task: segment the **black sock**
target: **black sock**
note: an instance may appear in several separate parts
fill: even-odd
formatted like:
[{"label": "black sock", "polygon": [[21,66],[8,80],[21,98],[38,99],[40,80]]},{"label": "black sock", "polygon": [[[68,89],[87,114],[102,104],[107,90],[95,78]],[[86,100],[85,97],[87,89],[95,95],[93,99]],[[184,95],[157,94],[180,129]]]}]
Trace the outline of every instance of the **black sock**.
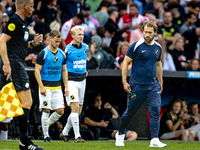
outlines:
[{"label": "black sock", "polygon": [[20,141],[24,144],[26,144],[28,139],[28,128],[29,114],[30,110],[25,108],[23,108],[24,113],[25,114],[18,117],[19,122],[20,134]]}]

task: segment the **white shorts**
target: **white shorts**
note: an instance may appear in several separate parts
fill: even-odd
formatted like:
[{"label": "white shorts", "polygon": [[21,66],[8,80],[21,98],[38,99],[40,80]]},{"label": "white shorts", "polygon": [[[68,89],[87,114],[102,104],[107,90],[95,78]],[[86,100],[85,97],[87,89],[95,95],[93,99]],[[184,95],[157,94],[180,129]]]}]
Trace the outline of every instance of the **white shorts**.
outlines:
[{"label": "white shorts", "polygon": [[40,89],[39,92],[39,97],[40,105],[40,109],[45,108],[43,109],[48,109],[55,110],[59,108],[64,108],[64,103],[63,94],[61,89],[54,90],[46,89],[46,96],[45,96],[40,93]]},{"label": "white shorts", "polygon": [[83,105],[85,92],[86,80],[85,78],[83,81],[68,81],[69,96],[67,98],[66,96],[66,100],[69,107],[71,103],[74,102],[79,102],[79,105]]},{"label": "white shorts", "polygon": [[14,118],[8,118],[3,120],[2,119],[1,123],[8,123]]}]

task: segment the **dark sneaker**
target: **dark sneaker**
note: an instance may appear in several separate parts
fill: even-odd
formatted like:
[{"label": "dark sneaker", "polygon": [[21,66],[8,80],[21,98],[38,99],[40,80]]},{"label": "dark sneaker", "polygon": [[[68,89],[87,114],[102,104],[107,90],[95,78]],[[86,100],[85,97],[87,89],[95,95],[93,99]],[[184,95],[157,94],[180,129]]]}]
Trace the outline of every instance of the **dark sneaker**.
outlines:
[{"label": "dark sneaker", "polygon": [[51,139],[51,137],[46,137],[44,140],[44,142],[52,142]]},{"label": "dark sneaker", "polygon": [[63,135],[61,132],[59,136],[59,137],[65,141],[63,142],[69,142],[69,136]]},{"label": "dark sneaker", "polygon": [[76,143],[81,142],[85,142],[85,140],[80,137],[79,137],[73,141]]},{"label": "dark sneaker", "polygon": [[34,144],[33,143],[33,142],[29,140],[27,143],[28,144],[22,144],[20,141],[19,145],[19,149],[22,150],[43,150],[44,148],[36,145]]}]

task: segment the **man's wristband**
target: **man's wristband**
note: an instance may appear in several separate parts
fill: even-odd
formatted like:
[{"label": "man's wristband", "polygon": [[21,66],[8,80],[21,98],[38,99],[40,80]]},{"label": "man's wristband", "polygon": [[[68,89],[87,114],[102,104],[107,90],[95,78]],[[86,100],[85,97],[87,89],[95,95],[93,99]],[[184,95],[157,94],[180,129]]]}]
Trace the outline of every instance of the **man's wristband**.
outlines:
[{"label": "man's wristband", "polygon": [[32,45],[32,40],[30,43],[31,48],[32,47],[34,47],[33,43]]}]

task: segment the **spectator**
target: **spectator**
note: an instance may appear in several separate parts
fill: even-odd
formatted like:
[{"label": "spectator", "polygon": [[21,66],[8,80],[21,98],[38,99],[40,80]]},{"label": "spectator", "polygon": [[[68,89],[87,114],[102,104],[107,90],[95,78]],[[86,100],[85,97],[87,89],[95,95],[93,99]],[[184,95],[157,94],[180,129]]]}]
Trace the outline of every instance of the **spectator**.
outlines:
[{"label": "spectator", "polygon": [[109,17],[109,14],[107,12],[108,8],[111,4],[108,2],[106,1],[108,0],[103,0],[100,5],[100,10],[94,13],[92,16],[99,21],[100,26],[104,27]]},{"label": "spectator", "polygon": [[166,44],[164,40],[160,41],[157,42],[161,45],[162,49],[161,57],[162,67],[163,71],[176,71],[176,68],[172,57],[170,53],[167,52],[167,49]]},{"label": "spectator", "polygon": [[127,4],[124,2],[119,2],[120,3],[117,3],[116,7],[118,8],[118,12],[119,14],[118,13],[117,23],[118,23],[120,18],[127,13]]},{"label": "spectator", "polygon": [[8,129],[10,121],[14,118],[8,118],[3,120],[0,122],[0,140],[8,140]]},{"label": "spectator", "polygon": [[124,58],[126,53],[130,46],[130,44],[126,41],[121,42],[118,46],[117,49],[116,57],[117,55],[116,60],[116,69],[119,69],[119,63],[118,62],[120,58]]},{"label": "spectator", "polygon": [[200,27],[196,27],[198,28],[195,28],[188,30],[187,31],[183,33],[183,37],[185,38],[185,53],[188,60],[194,58],[197,45],[198,41],[198,39],[200,36]]},{"label": "spectator", "polygon": [[[98,28],[96,27],[99,27],[99,25],[98,20],[94,19],[90,14],[91,10],[90,9],[90,5],[88,4],[84,4],[82,8],[81,12],[84,16],[84,23],[83,23],[80,25],[84,27],[84,32],[88,32],[89,30],[89,32],[94,31]],[[95,25],[96,23],[96,26]]]},{"label": "spectator", "polygon": [[105,46],[104,45],[103,50],[105,50],[109,56],[109,58],[104,59],[101,63],[100,69],[115,69],[116,65],[115,57],[114,56],[114,52],[112,48],[110,47]]},{"label": "spectator", "polygon": [[200,63],[199,59],[194,58],[192,59],[191,60],[189,64],[189,69],[187,70],[192,71],[200,71]]},{"label": "spectator", "polygon": [[181,140],[186,141],[193,141],[194,139],[195,134],[194,131],[185,129],[183,125],[184,119],[185,119],[183,115],[179,115],[182,106],[181,105],[181,100],[177,99],[176,99],[172,101],[170,107],[171,108],[170,111],[165,112],[161,118],[160,128],[160,132],[159,133],[160,139],[165,140],[175,138],[181,138]]},{"label": "spectator", "polygon": [[185,32],[190,29],[192,29],[196,28],[195,22],[197,21],[197,17],[192,13],[188,13],[186,16],[186,20],[180,28],[180,34],[182,34],[183,36],[184,32]]},{"label": "spectator", "polygon": [[188,63],[186,57],[184,49],[184,37],[180,36],[182,35],[177,35],[174,39],[172,45],[169,47],[170,51],[169,51],[173,58],[176,68],[177,71],[186,71],[188,67]]},{"label": "spectator", "polygon": [[127,41],[130,41],[130,36],[133,30],[139,28],[140,21],[142,17],[143,16],[139,14],[138,11],[138,6],[136,4],[132,3],[131,5],[130,3],[130,13],[124,15],[119,19],[118,26],[122,32],[126,31],[127,34],[128,32]]},{"label": "spectator", "polygon": [[127,38],[127,34],[124,32],[123,34],[122,30],[121,32],[117,24],[116,20],[118,16],[118,11],[117,7],[113,6],[110,6],[108,9],[109,18],[106,24],[105,23],[105,28],[106,28],[110,27],[114,29],[115,34],[111,41],[110,47],[115,51],[116,51],[116,47],[117,47],[119,42],[122,41]]},{"label": "spectator", "polygon": [[154,14],[159,21],[163,23],[164,21],[164,16],[163,18],[165,10],[164,8],[164,4],[165,0],[153,0],[153,4],[154,8],[155,9]]},{"label": "spectator", "polygon": [[9,19],[9,16],[7,15],[3,15],[2,20],[1,26],[0,29],[1,27],[0,32],[1,30],[0,36],[2,34],[3,30],[4,30],[7,23]]},{"label": "spectator", "polygon": [[91,48],[89,50],[87,58],[87,69],[99,69],[98,63],[97,63],[96,59],[92,56],[95,52],[94,44],[91,44]]},{"label": "spectator", "polygon": [[[98,9],[102,1],[103,0],[86,0],[85,3],[85,4],[89,4],[91,7],[91,15],[93,15]],[[109,1],[109,3],[110,3],[110,2]]]},{"label": "spectator", "polygon": [[44,22],[48,24],[49,26],[56,18],[57,10],[56,6],[57,4],[57,0],[47,0],[46,3],[47,4],[42,5],[41,9],[40,10],[40,15],[39,17],[41,22]]},{"label": "spectator", "polygon": [[[114,130],[114,126],[112,122],[113,119],[117,119],[119,117],[118,113],[114,107],[109,103],[107,101],[102,107],[102,101],[100,93],[99,95],[95,96],[94,102],[93,106],[92,106],[86,110],[85,115],[84,122],[87,126],[88,124],[88,129],[92,131],[96,140],[98,140],[100,136],[112,138],[115,138],[115,133],[116,135],[117,130]],[[126,136],[127,140],[136,140],[137,137],[137,133],[133,131],[127,131],[127,132]]]},{"label": "spectator", "polygon": [[184,23],[185,19],[183,15],[182,17],[178,10],[179,7],[179,3],[176,1],[172,2],[171,1],[168,5],[168,8],[172,14],[173,18],[173,21],[172,22],[180,27],[180,26]]},{"label": "spectator", "polygon": [[144,12],[143,15],[144,16],[148,17],[150,21],[152,21],[156,22],[157,25],[162,25],[162,22],[156,19],[156,16],[150,11],[148,10]]},{"label": "spectator", "polygon": [[61,47],[63,48],[73,40],[73,39],[70,33],[71,28],[75,26],[76,25],[80,25],[83,21],[84,23],[84,17],[82,13],[78,13],[80,14],[77,14],[71,19],[67,21],[62,25],[61,32],[62,36]]},{"label": "spectator", "polygon": [[49,33],[48,33],[44,35],[44,39],[43,42],[46,48],[49,44],[50,42],[49,36]]},{"label": "spectator", "polygon": [[[122,66],[124,58],[120,58],[118,61],[119,66],[118,69],[118,70],[122,70]],[[117,68],[116,67],[116,69],[117,69]]]},{"label": "spectator", "polygon": [[199,6],[197,1],[195,0],[190,1],[188,4],[187,2],[187,7],[186,5],[185,10],[186,14],[189,13],[194,13],[197,17],[199,14]]},{"label": "spectator", "polygon": [[171,12],[167,11],[165,12],[164,13],[163,18],[164,22],[163,25],[159,26],[158,29],[158,40],[160,40],[164,39],[166,41],[167,47],[168,49],[168,47],[172,42],[174,39],[174,35],[175,37],[176,33],[179,33],[179,27],[173,23],[172,22],[172,16]]},{"label": "spectator", "polygon": [[80,13],[82,5],[80,1],[76,0],[62,0],[60,4],[60,6],[58,10],[57,11],[57,17],[56,15],[57,20],[60,24],[64,24],[65,22],[66,21],[67,21],[74,17],[75,15]]},{"label": "spectator", "polygon": [[[95,58],[97,62],[99,67],[100,67],[101,63],[103,60],[104,59],[110,58],[109,57],[109,56],[106,51],[105,52],[102,48],[102,40],[100,36],[97,35],[93,36],[92,36],[91,40],[91,44],[94,45],[90,47],[92,48],[91,51],[95,51],[95,53],[91,56]],[[93,50],[94,49],[96,50]]]},{"label": "spectator", "polygon": [[122,0],[123,3],[124,1],[127,5],[127,12],[129,15],[130,11],[130,6],[133,2],[134,3],[137,5],[138,9],[138,13],[141,14],[143,13],[143,3],[141,1],[137,0]]},{"label": "spectator", "polygon": [[142,38],[143,38],[143,33],[142,28],[143,22],[148,21],[149,21],[149,18],[147,17],[142,17],[140,20],[139,28],[133,30],[130,37],[130,44],[132,44]]}]

